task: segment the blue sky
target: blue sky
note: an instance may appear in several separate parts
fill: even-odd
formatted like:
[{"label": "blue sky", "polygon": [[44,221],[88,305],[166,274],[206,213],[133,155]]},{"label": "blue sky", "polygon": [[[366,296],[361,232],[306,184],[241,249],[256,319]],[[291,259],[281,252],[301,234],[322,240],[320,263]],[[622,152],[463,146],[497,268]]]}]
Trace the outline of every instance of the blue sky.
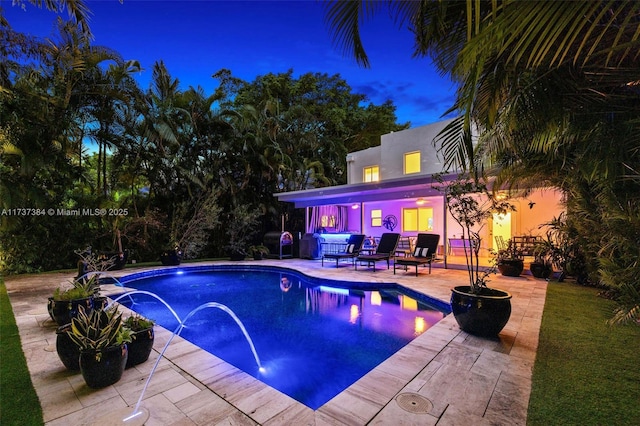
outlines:
[{"label": "blue sky", "polygon": [[[122,4],[117,0],[104,0],[88,2],[93,14],[91,26],[95,38],[94,44],[107,46],[119,52],[126,59],[138,59],[145,70],[136,77],[144,89],[148,87],[153,63],[162,59],[172,76],[179,79],[181,88],[186,89],[190,86],[202,86],[207,94],[213,93],[218,82],[210,76],[225,67],[236,77],[249,81],[269,72],[278,73],[293,69],[295,76],[309,72],[340,74],[355,92],[366,94],[371,102],[379,104],[390,98],[396,106],[399,123],[409,121],[414,127],[438,121],[453,101],[454,88],[448,78],[439,77],[428,58],[412,58],[413,37],[409,30],[393,23],[384,10],[376,17],[362,26],[362,34],[371,65],[369,70],[358,66],[352,57],[345,56],[333,42],[324,20],[323,4],[309,0],[287,1],[224,1],[218,0],[196,1],[125,0]],[[0,0],[5,16],[15,30],[45,37],[52,35],[56,14],[36,8],[27,2],[25,11],[12,5],[11,0]]]}]

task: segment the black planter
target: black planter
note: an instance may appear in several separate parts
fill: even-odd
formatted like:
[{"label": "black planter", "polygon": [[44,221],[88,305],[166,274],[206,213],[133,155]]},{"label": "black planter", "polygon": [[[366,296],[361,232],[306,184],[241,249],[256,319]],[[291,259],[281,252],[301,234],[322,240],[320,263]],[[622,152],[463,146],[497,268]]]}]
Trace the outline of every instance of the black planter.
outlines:
[{"label": "black planter", "polygon": [[110,347],[103,350],[98,353],[94,350],[85,350],[80,352],[79,360],[80,370],[87,385],[92,388],[102,388],[114,384],[120,380],[124,371],[128,357],[128,348],[126,343],[122,345]]},{"label": "black planter", "polygon": [[93,308],[99,310],[103,310],[108,306],[109,302],[108,298],[104,296],[94,296],[93,301]]},{"label": "black planter", "polygon": [[452,289],[451,304],[453,313],[456,320],[462,330],[474,335],[484,337],[496,337],[504,327],[510,318],[511,310],[511,305],[510,300],[512,296],[507,292],[501,290],[485,288],[478,294],[471,294],[469,286],[458,286]]},{"label": "black planter", "polygon": [[541,262],[532,262],[530,265],[530,270],[532,275],[537,278],[542,278],[546,279],[550,277],[553,272],[551,266]]},{"label": "black planter", "polygon": [[240,261],[245,260],[246,256],[244,253],[237,252],[233,252],[231,253],[230,254],[230,260],[233,261]]},{"label": "black planter", "polygon": [[93,308],[93,296],[81,299],[76,299],[69,301],[65,300],[57,301],[50,297],[48,300],[48,311],[51,318],[60,326],[71,323],[71,319],[77,316],[79,306],[84,306],[85,312],[89,313]]},{"label": "black planter", "polygon": [[154,331],[152,326],[151,328],[133,333],[133,338],[132,342],[128,343],[128,357],[126,365],[126,369],[147,361],[153,347],[154,341]]},{"label": "black planter", "polygon": [[56,350],[61,361],[68,370],[76,371],[80,370],[79,362],[80,350],[78,346],[70,339],[67,333],[71,328],[71,324],[67,324],[60,327],[56,330]]},{"label": "black planter", "polygon": [[502,275],[506,276],[517,277],[521,275],[524,269],[524,261],[520,259],[507,259],[501,260],[498,264],[498,268]]},{"label": "black planter", "polygon": [[161,254],[160,259],[162,265],[167,266],[175,266],[180,265],[182,258],[182,251],[178,250],[166,250]]},{"label": "black planter", "polygon": [[99,254],[99,260],[112,260],[113,262],[111,266],[106,269],[110,271],[115,270],[122,270],[126,265],[129,253],[127,249],[122,252],[104,252]]}]

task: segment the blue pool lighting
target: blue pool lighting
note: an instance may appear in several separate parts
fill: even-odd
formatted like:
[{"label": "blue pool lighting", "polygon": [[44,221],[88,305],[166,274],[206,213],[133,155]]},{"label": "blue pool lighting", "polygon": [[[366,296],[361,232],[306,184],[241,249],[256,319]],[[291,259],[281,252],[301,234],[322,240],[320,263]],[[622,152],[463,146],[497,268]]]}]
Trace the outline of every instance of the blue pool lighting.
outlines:
[{"label": "blue pool lighting", "polygon": [[[120,280],[125,287],[139,290],[141,294],[132,295],[133,303],[124,297],[120,302],[169,330],[174,330],[179,324],[176,315],[185,323],[180,335],[187,340],[313,409],[317,409],[435,324],[450,312],[450,305],[393,283],[374,283],[350,282],[313,278],[287,268],[247,266],[220,265],[216,266],[157,270],[130,275]],[[230,316],[218,309],[206,309],[184,318],[198,306],[213,303],[227,306],[242,323],[260,360],[257,365],[248,341]],[[163,303],[146,295],[144,291],[154,293],[175,311],[175,316]]]}]

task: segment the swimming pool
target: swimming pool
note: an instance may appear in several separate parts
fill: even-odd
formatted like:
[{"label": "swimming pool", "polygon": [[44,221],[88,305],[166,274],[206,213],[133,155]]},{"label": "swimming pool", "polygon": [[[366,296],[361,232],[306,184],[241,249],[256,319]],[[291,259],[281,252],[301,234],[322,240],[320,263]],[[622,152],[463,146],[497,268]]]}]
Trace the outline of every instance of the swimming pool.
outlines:
[{"label": "swimming pool", "polygon": [[[165,269],[121,277],[120,282],[128,287],[151,292],[162,298],[183,318],[195,308],[210,301],[227,305],[243,323],[259,355],[264,371],[259,371],[249,345],[237,324],[227,313],[217,309],[207,309],[199,312],[187,321],[182,337],[313,409],[317,409],[437,322],[450,312],[447,304],[392,283],[378,284],[329,280],[313,278],[287,268],[221,265],[215,266]],[[134,303],[120,302],[172,331],[179,323],[162,303],[146,295],[133,295]]]}]

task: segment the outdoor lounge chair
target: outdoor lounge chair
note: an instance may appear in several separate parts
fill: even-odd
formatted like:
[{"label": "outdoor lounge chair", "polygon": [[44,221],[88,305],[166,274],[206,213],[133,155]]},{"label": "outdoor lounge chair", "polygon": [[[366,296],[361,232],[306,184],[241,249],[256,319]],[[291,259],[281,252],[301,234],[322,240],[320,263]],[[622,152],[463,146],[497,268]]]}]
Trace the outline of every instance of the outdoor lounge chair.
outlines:
[{"label": "outdoor lounge chair", "polygon": [[365,236],[364,234],[352,234],[347,241],[347,245],[344,251],[336,253],[329,253],[323,254],[322,259],[322,267],[324,264],[324,259],[336,259],[336,267],[337,269],[339,260],[344,259],[352,259],[352,265],[355,258],[359,255],[362,248],[364,242]]},{"label": "outdoor lounge chair", "polygon": [[363,255],[359,255],[356,259],[355,267],[357,270],[357,262],[367,262],[368,267],[373,264],[374,273],[376,262],[386,260],[388,270],[390,266],[390,258],[395,255],[395,252],[401,235],[397,233],[383,233],[376,249],[375,253]]},{"label": "outdoor lounge chair", "polygon": [[413,253],[413,256],[408,256],[396,259],[394,263],[394,273],[395,275],[397,265],[411,266],[415,266],[415,275],[418,276],[418,266],[428,264],[429,266],[429,275],[431,272],[431,264],[436,258],[437,251],[440,235],[436,234],[428,234],[424,233],[422,234],[418,234],[416,242],[416,246]]}]

